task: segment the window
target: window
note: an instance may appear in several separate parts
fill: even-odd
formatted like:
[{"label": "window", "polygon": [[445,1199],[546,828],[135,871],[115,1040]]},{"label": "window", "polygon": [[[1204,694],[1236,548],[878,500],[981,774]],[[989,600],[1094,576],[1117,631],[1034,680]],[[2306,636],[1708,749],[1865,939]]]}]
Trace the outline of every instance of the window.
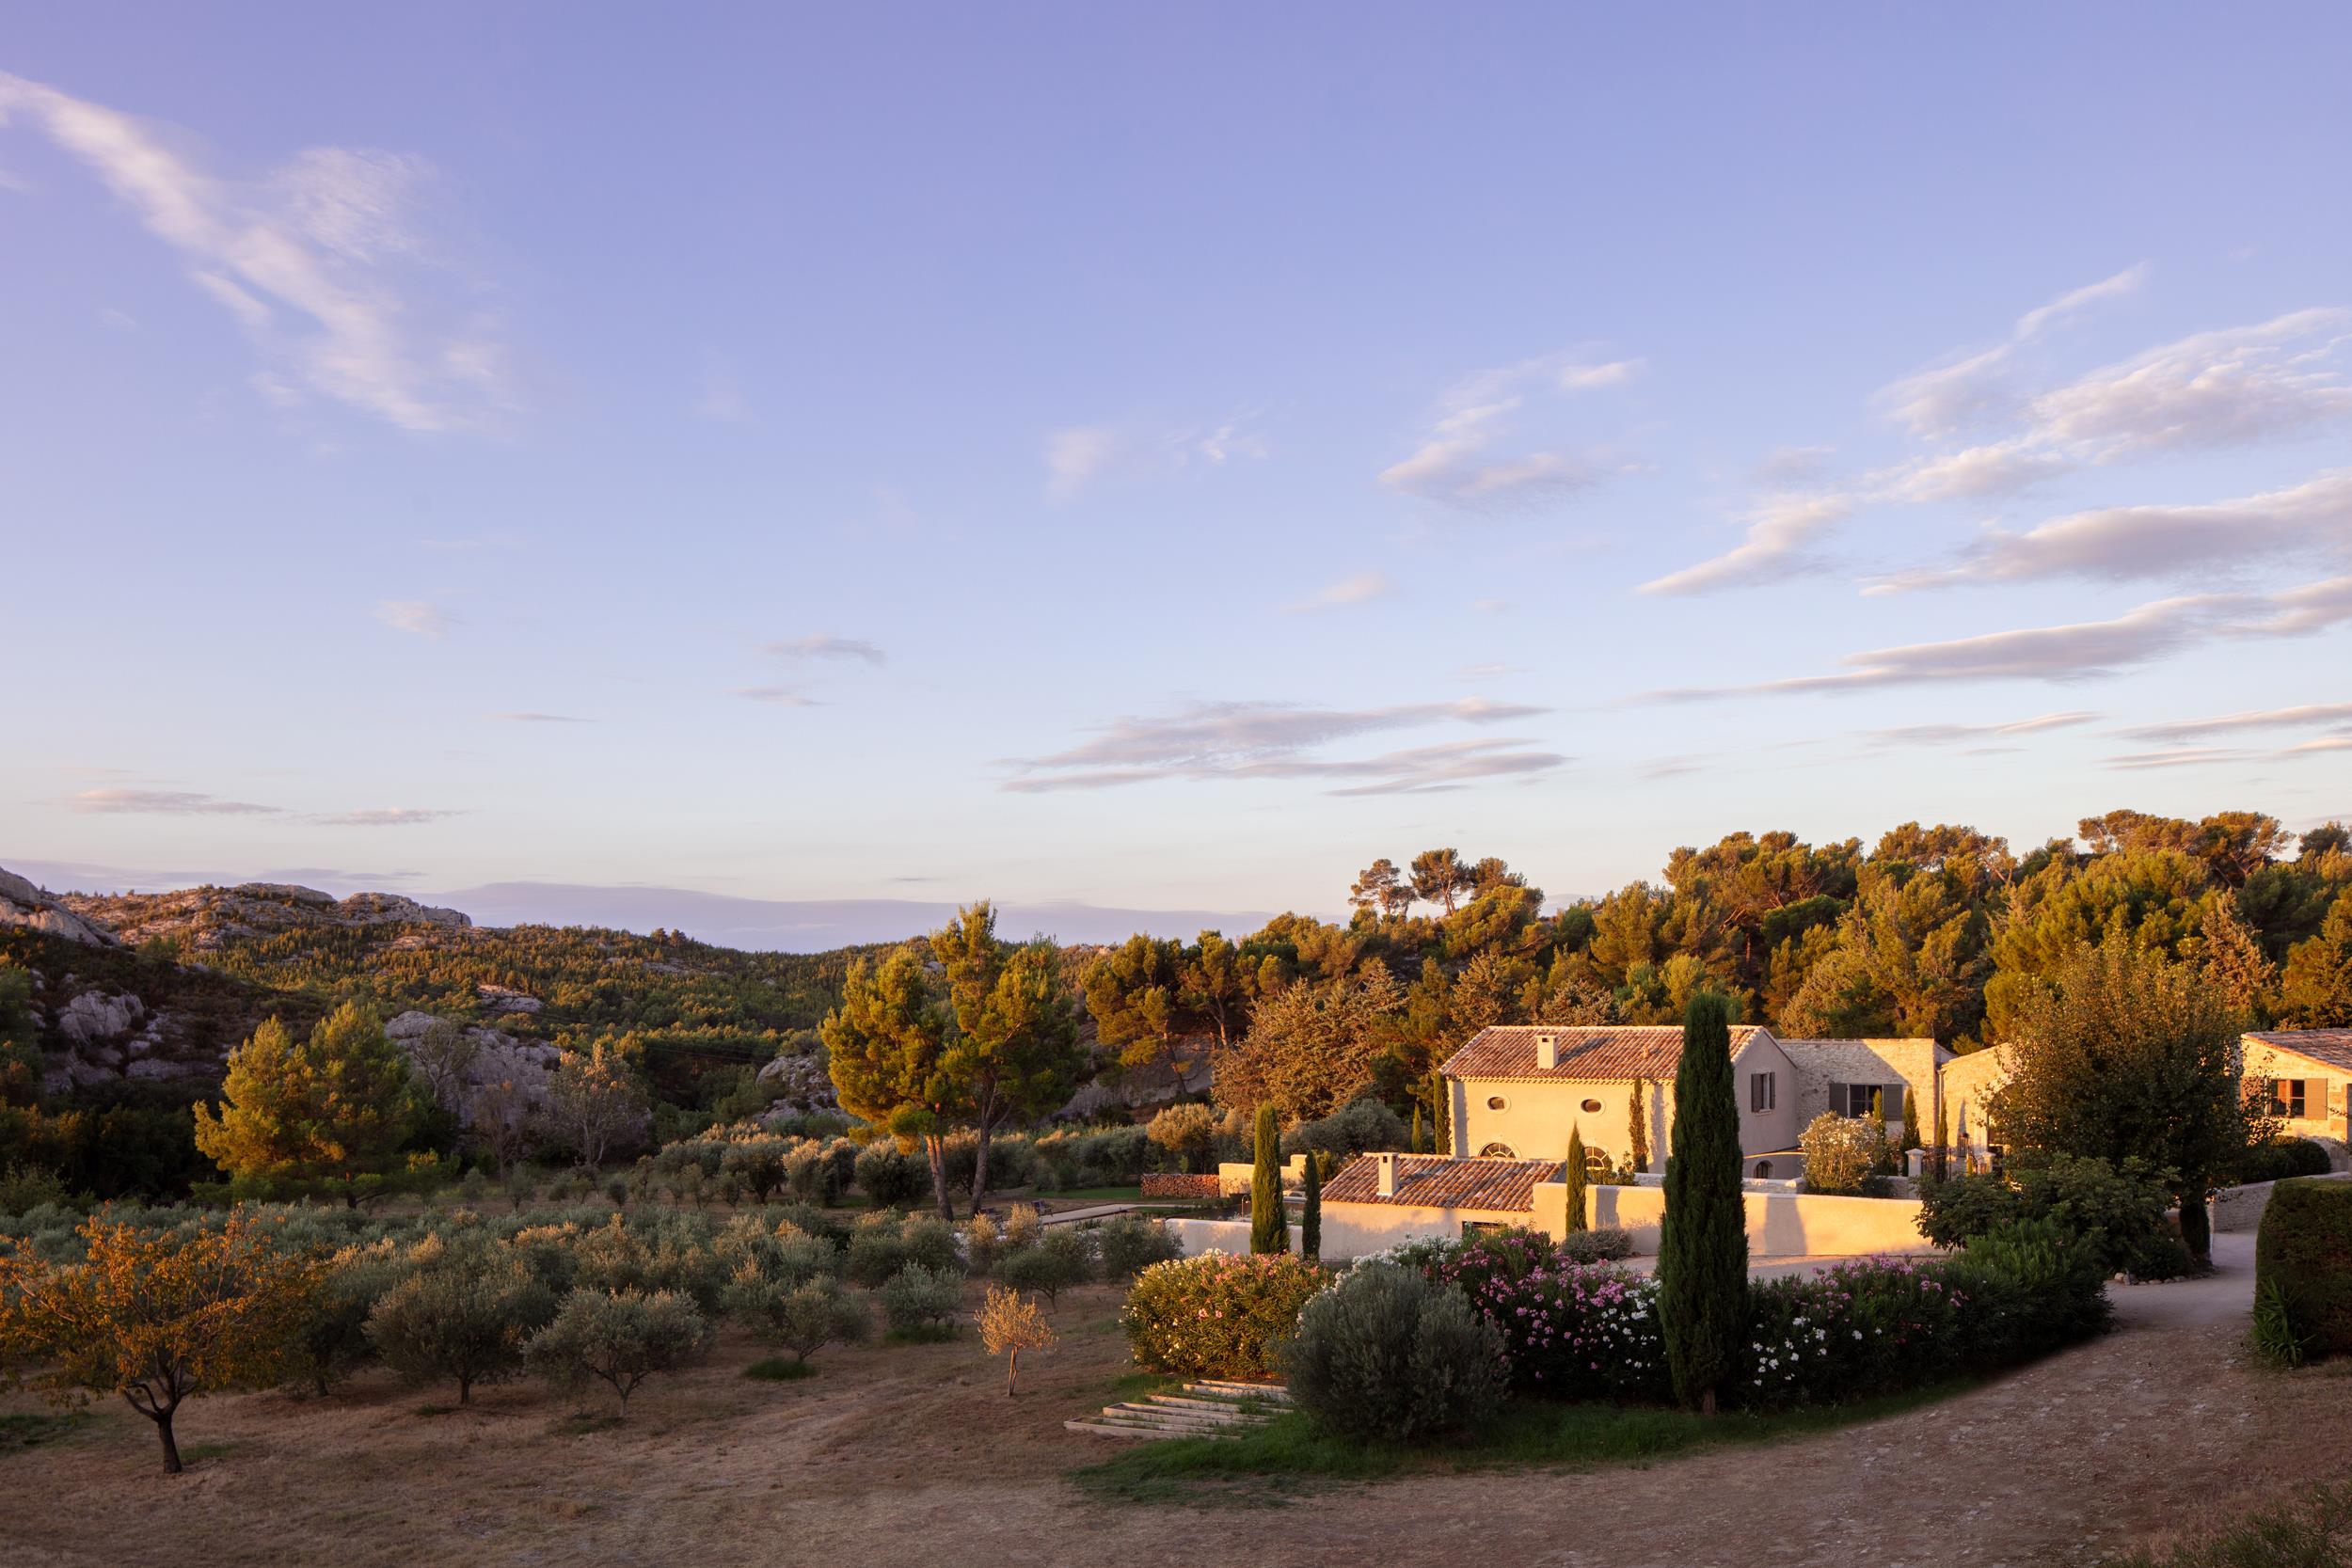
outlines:
[{"label": "window", "polygon": [[1769,1160],[1759,1160],[1756,1164],[1753,1175],[1757,1179],[1772,1179],[1773,1169],[1772,1162]]},{"label": "window", "polygon": [[1833,1084],[1830,1087],[1830,1109],[1841,1116],[1855,1118],[1866,1118],[1871,1116],[1874,1098],[1878,1098],[1890,1116],[1898,1115],[1903,1090],[1902,1085],[1883,1085],[1876,1084]]},{"label": "window", "polygon": [[1765,1113],[1776,1109],[1776,1072],[1758,1072],[1750,1074],[1751,1101],[1750,1108],[1752,1113]]},{"label": "window", "polygon": [[1598,1100],[1587,1099],[1581,1102],[1581,1110],[1587,1114],[1597,1113],[1601,1111],[1602,1105]]},{"label": "window", "polygon": [[1588,1147],[1585,1151],[1585,1159],[1588,1177],[1605,1176],[1611,1168],[1610,1162],[1605,1150],[1597,1148]]},{"label": "window", "polygon": [[2306,1115],[2306,1081],[2280,1079],[2273,1082],[2273,1100],[2279,1115],[2292,1118],[2303,1118]]},{"label": "window", "polygon": [[1483,1147],[1479,1152],[1479,1158],[1497,1158],[1511,1159],[1517,1157],[1514,1149],[1508,1145],[1499,1142],[1491,1142]]},{"label": "window", "polygon": [[1491,1111],[1501,1112],[1507,1108],[1507,1101],[1504,1096],[1490,1096],[1486,1101],[1486,1108]]}]

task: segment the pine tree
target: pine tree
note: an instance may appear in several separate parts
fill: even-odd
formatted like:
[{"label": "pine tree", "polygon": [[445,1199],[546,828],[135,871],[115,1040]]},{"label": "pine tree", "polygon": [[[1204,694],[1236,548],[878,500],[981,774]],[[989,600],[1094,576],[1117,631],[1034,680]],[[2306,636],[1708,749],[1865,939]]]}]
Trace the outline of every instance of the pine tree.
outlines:
[{"label": "pine tree", "polygon": [[1570,1234],[1588,1229],[1587,1178],[1585,1149],[1581,1135],[1581,1128],[1572,1127],[1567,1148],[1564,1176],[1566,1190],[1565,1225]]},{"label": "pine tree", "polygon": [[1629,1095],[1629,1161],[1630,1168],[1636,1172],[1647,1171],[1650,1162],[1648,1136],[1647,1092],[1646,1079],[1637,1077]]},{"label": "pine tree", "polygon": [[1283,1202],[1279,1153],[1279,1132],[1275,1107],[1269,1102],[1261,1104],[1257,1111],[1251,1204],[1251,1253],[1256,1254],[1279,1254],[1288,1252],[1288,1227]]},{"label": "pine tree", "polygon": [[199,1150],[232,1176],[342,1182],[346,1201],[356,1205],[358,1177],[389,1171],[421,1107],[404,1053],[389,1040],[373,1013],[347,1002],[315,1025],[306,1040],[299,1041],[273,1016],[229,1055],[219,1109],[194,1108],[194,1137]]},{"label": "pine tree", "polygon": [[1320,1221],[1322,1173],[1321,1167],[1322,1154],[1310,1150],[1304,1163],[1304,1186],[1301,1225],[1301,1254],[1309,1263],[1320,1262]]},{"label": "pine tree", "polygon": [[1660,1312],[1668,1366],[1678,1401],[1712,1415],[1719,1386],[1730,1373],[1737,1338],[1746,1315],[1747,1253],[1737,1100],[1730,1056],[1728,1001],[1717,992],[1700,992],[1689,1004],[1675,1086],[1675,1105],[1659,1260]]}]

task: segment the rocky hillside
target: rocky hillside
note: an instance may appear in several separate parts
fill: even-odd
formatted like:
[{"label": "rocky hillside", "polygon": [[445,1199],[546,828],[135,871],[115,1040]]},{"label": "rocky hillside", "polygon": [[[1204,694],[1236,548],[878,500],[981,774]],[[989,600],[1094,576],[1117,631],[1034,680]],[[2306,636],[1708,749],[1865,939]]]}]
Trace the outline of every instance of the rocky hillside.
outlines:
[{"label": "rocky hillside", "polygon": [[461,911],[426,906],[401,895],[365,892],[339,900],[329,894],[294,884],[249,883],[227,888],[205,886],[160,894],[47,895],[63,911],[132,944],[163,939],[192,954],[214,952],[241,941],[289,932],[317,932],[383,926],[440,927],[452,931],[470,928],[472,922]]}]

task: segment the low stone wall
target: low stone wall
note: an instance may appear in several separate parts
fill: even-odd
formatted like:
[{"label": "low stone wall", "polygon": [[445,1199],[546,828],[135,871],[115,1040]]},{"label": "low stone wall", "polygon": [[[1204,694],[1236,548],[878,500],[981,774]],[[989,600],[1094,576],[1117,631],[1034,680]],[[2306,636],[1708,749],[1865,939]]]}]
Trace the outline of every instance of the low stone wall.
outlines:
[{"label": "low stone wall", "polygon": [[[1244,1256],[1250,1252],[1251,1224],[1248,1221],[1215,1221],[1179,1218],[1164,1221],[1167,1230],[1174,1238],[1183,1256],[1193,1257],[1213,1251]],[[1290,1227],[1292,1251],[1299,1252],[1303,1246],[1298,1227],[1294,1223]]]},{"label": "low stone wall", "polygon": [[1146,1173],[1141,1178],[1141,1196],[1146,1198],[1216,1198],[1225,1195],[1224,1179],[1216,1175]]},{"label": "low stone wall", "polygon": [[[2218,1233],[2240,1233],[2257,1230],[2276,1182],[2259,1182],[2223,1189],[2215,1195],[2210,1207],[2212,1231]],[[2352,1176],[2337,1174],[2331,1176],[2296,1179],[2313,1180],[2352,1180]]]}]

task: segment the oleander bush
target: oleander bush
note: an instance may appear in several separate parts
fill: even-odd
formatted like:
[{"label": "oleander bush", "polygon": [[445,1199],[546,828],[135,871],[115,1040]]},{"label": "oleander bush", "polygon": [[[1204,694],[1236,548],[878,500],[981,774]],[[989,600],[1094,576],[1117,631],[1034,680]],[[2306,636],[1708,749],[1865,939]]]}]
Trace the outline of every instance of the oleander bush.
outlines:
[{"label": "oleander bush", "polygon": [[1968,1370],[1969,1349],[1964,1315],[1973,1309],[1967,1294],[1949,1280],[1950,1269],[1941,1261],[1871,1258],[1839,1264],[1823,1273],[1751,1283],[1745,1342],[1734,1374],[1735,1390],[1743,1404],[1766,1407],[1833,1403],[1885,1394],[1937,1382]]},{"label": "oleander bush", "polygon": [[1619,1269],[1545,1260],[1522,1275],[1487,1274],[1462,1294],[1501,1335],[1513,1387],[1555,1399],[1593,1399],[1632,1402],[1664,1402],[1671,1400],[1654,1280]]},{"label": "oleander bush", "polygon": [[2258,1291],[2268,1288],[2283,1310],[2288,1331],[2308,1355],[2322,1356],[2352,1351],[2352,1183],[2296,1180],[2282,1181],[2274,1188],[2257,1234],[2256,1275]]},{"label": "oleander bush", "polygon": [[1476,1426],[1498,1411],[1507,1386],[1501,1333],[1458,1291],[1393,1263],[1355,1269],[1305,1304],[1293,1335],[1279,1341],[1276,1358],[1297,1407],[1320,1429],[1344,1438],[1399,1443],[1422,1441]]},{"label": "oleander bush", "polygon": [[1274,1343],[1295,1331],[1301,1307],[1329,1280],[1327,1272],[1290,1254],[1239,1256],[1214,1252],[1156,1264],[1142,1271],[1129,1292],[1121,1317],[1135,1360],[1143,1369],[1180,1376],[1262,1379],[1276,1374]]}]

